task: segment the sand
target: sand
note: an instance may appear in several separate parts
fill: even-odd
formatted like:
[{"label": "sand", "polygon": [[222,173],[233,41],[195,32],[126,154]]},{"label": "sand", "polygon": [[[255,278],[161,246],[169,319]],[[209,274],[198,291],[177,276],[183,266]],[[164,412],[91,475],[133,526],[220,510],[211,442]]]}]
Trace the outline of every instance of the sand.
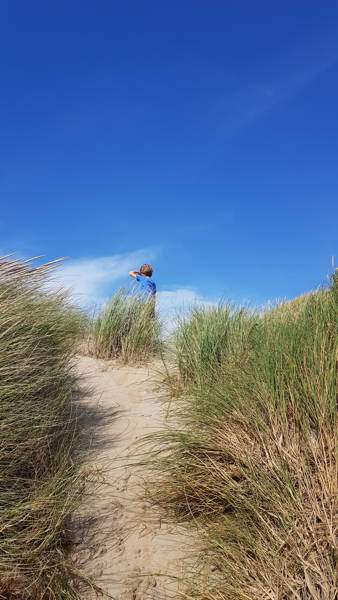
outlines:
[{"label": "sand", "polygon": [[[123,367],[86,357],[80,357],[77,362],[81,388],[80,403],[86,422],[82,452],[96,473],[94,479],[100,479],[100,486],[89,486],[84,504],[75,519],[76,541],[74,552],[78,569],[82,570],[115,599],[122,600],[138,600],[172,598],[176,596],[178,585],[176,578],[182,576],[182,559],[189,552],[190,544],[183,531],[176,526],[163,523],[157,511],[141,498],[143,480],[152,477],[149,469],[138,465],[141,450],[138,445],[143,436],[164,426],[166,419],[166,409],[161,402],[155,388],[151,368]],[[86,591],[83,595],[83,600],[95,598],[95,593]]]}]

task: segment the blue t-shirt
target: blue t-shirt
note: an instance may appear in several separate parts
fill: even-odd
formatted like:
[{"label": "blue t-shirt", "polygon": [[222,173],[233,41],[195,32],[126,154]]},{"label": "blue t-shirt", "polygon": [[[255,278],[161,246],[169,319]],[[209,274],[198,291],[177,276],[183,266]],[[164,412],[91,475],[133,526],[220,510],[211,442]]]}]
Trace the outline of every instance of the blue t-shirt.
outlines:
[{"label": "blue t-shirt", "polygon": [[136,275],[136,280],[139,282],[140,286],[140,290],[141,294],[146,294],[144,295],[154,297],[156,294],[156,286],[155,282],[152,278],[137,274]]}]

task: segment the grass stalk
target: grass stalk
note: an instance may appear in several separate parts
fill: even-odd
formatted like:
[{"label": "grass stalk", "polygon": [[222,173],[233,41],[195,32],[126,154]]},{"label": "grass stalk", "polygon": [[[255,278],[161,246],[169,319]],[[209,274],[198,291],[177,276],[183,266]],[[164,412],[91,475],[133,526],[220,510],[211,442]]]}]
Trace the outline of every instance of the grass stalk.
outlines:
[{"label": "grass stalk", "polygon": [[200,600],[335,600],[337,587],[337,557],[337,366],[338,280],[336,274],[330,288],[305,296],[293,306],[291,302],[263,315],[227,306],[193,311],[190,319],[182,323],[175,336],[174,369],[181,381],[180,394],[170,404],[181,424],[180,428],[158,433],[151,437],[152,448],[162,452],[153,462],[157,477],[148,490],[148,498],[162,508],[170,519],[198,528],[204,546],[199,574],[194,572],[182,597]]},{"label": "grass stalk", "polygon": [[67,554],[67,545],[70,541],[69,517],[79,500],[83,483],[83,476],[71,459],[77,434],[77,419],[72,397],[75,381],[72,361],[74,344],[82,319],[61,293],[48,292],[45,286],[54,264],[37,267],[30,261],[18,261],[4,256],[0,264],[0,420],[1,432],[0,455],[0,598],[7,600],[71,600],[78,598],[76,581]]}]

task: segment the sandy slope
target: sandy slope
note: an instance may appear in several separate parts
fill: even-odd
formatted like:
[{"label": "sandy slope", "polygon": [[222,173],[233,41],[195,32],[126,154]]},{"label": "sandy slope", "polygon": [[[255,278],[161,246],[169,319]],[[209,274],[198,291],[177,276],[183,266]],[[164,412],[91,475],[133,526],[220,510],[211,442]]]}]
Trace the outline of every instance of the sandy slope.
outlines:
[{"label": "sandy slope", "polygon": [[[148,471],[134,465],[138,459],[136,444],[145,434],[163,427],[165,418],[164,409],[156,394],[148,369],[144,368],[119,367],[86,357],[78,359],[78,369],[82,376],[82,389],[87,391],[82,401],[87,420],[83,450],[88,453],[90,463],[104,471],[104,480],[101,486],[87,497],[77,525],[78,535],[75,553],[78,566],[115,598],[119,600],[144,600],[150,598],[174,598],[177,587],[176,579],[155,575],[161,573],[180,576],[180,558],[187,553],[186,539],[176,527],[161,523],[154,510],[145,502],[138,499],[142,479],[150,476]],[[83,599],[93,598],[92,594],[84,593]]]}]

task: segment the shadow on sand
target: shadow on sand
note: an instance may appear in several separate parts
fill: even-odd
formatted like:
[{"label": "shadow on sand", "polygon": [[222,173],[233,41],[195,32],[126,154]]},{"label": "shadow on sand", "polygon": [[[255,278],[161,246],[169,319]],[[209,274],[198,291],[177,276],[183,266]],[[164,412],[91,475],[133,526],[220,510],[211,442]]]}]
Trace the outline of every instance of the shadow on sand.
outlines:
[{"label": "shadow on sand", "polygon": [[[114,448],[118,441],[118,436],[107,436],[107,429],[126,412],[115,405],[108,409],[100,404],[100,398],[91,386],[83,384],[83,380],[80,379],[80,385],[73,392],[73,406],[79,428],[79,433],[73,459],[85,473],[85,482],[81,505],[72,516],[69,526],[71,532],[72,546],[71,555],[76,567],[84,576],[84,597],[89,598],[95,597],[95,585],[89,577],[86,583],[88,563],[108,549],[119,545],[119,526],[118,522],[119,504],[112,502],[110,509],[110,519],[107,519],[107,512],[101,512],[94,502],[99,493],[104,494],[107,483],[105,474],[112,469],[112,465],[101,460],[99,465],[95,463],[95,458]],[[111,521],[111,517],[116,511],[116,527],[111,528]],[[94,596],[88,594],[88,588],[92,588]],[[109,530],[106,522],[110,523]]]}]

